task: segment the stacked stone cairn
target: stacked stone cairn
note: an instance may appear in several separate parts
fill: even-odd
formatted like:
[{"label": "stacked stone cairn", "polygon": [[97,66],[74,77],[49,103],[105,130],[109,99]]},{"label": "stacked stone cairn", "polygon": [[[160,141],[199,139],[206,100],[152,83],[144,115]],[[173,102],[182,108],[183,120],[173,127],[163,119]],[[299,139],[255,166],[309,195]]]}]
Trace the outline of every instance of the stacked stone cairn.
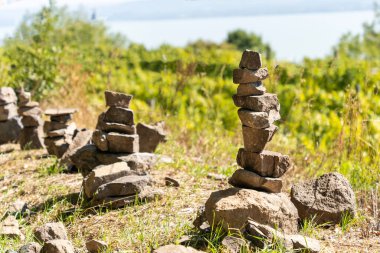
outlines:
[{"label": "stacked stone cairn", "polygon": [[40,107],[39,108],[39,103],[31,100],[31,92],[25,92],[22,88],[19,95],[19,107],[18,112],[22,118],[21,120],[24,128],[21,133],[19,141],[20,143],[21,149],[39,149],[44,148],[43,137],[43,121],[41,117],[42,111]]},{"label": "stacked stone cairn", "polygon": [[15,92],[12,88],[8,87],[1,87],[0,90],[0,144],[3,144],[13,142],[17,142],[22,128],[21,120],[17,112],[17,97]]},{"label": "stacked stone cairn", "polygon": [[59,158],[63,156],[69,147],[77,130],[77,125],[73,122],[71,122],[73,118],[73,114],[78,110],[70,108],[64,108],[62,109],[47,109],[44,113],[45,115],[50,117],[50,121],[45,121],[44,126],[45,138],[44,142],[46,146],[47,150],[50,155],[54,155]]},{"label": "stacked stone cairn", "polygon": [[[90,206],[105,205],[116,208],[135,202],[136,199],[143,200],[153,199],[163,194],[161,192],[152,188],[152,178],[144,171],[132,170],[127,161],[122,161],[106,165],[100,165],[96,167],[86,175],[83,181],[83,187],[85,195],[89,200]],[[133,96],[125,94],[111,91],[105,91],[105,97],[108,108],[106,112],[100,114],[96,128],[93,134],[92,139],[97,149],[105,155],[111,157],[119,153],[129,156],[139,152],[139,137],[136,133],[136,128],[134,122],[134,116],[133,111],[129,109],[129,104]]]}]

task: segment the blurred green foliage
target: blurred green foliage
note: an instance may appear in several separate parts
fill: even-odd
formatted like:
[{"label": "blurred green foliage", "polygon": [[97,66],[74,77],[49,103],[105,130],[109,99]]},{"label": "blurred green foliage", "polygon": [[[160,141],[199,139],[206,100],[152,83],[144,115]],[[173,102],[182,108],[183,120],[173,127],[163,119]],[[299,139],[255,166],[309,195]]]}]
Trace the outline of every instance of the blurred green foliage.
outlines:
[{"label": "blurred green foliage", "polygon": [[32,91],[35,97],[40,100],[52,95],[64,85],[74,88],[79,86],[85,89],[87,97],[77,97],[91,105],[102,104],[104,90],[109,89],[130,93],[135,96],[133,107],[139,111],[139,117],[147,121],[166,120],[174,136],[180,138],[183,133],[187,133],[186,145],[191,145],[201,138],[209,140],[216,138],[217,129],[225,129],[232,137],[240,133],[240,123],[231,96],[236,92],[236,85],[232,83],[232,70],[238,66],[242,49],[249,47],[264,52],[264,64],[272,75],[265,82],[268,91],[277,93],[281,103],[281,132],[270,148],[290,154],[298,168],[313,175],[329,171],[343,172],[357,188],[369,188],[379,181],[379,141],[380,125],[377,118],[380,113],[380,99],[378,95],[380,84],[379,58],[380,48],[379,15],[374,19],[373,23],[364,25],[363,35],[345,35],[330,55],[322,59],[304,59],[301,63],[280,62],[274,61],[272,49],[258,36],[241,31],[231,32],[224,43],[218,44],[198,40],[182,48],[166,45],[150,50],[141,45],[129,42],[119,35],[110,34],[102,23],[90,20],[78,13],[70,13],[66,10],[50,5],[36,14],[26,18],[13,37],[7,40],[0,52],[0,77],[4,86],[23,87]]}]

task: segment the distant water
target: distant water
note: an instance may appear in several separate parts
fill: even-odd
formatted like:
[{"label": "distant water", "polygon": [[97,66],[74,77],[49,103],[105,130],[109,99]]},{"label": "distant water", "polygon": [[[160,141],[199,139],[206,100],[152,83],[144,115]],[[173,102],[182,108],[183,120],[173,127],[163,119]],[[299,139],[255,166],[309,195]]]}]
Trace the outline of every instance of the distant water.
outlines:
[{"label": "distant water", "polygon": [[295,60],[299,62],[304,56],[313,57],[322,57],[331,52],[331,48],[337,43],[342,35],[348,32],[355,33],[362,33],[362,24],[373,20],[374,15],[373,11],[359,11],[357,12],[343,12],[282,15],[247,17],[210,18],[190,19],[162,20],[136,21],[117,21],[107,22],[112,31],[119,32],[125,35],[132,41],[145,44],[149,48],[153,48],[158,46],[163,43],[166,43],[178,46],[182,46],[191,41],[201,39],[219,42],[223,41],[229,31],[239,28],[254,32],[261,35],[265,41],[270,43],[276,52],[277,59]]},{"label": "distant water", "polygon": [[[362,32],[362,24],[373,20],[374,15],[373,11],[359,11],[353,12],[310,13],[306,14],[278,15],[243,17],[228,17],[188,19],[158,20],[140,20],[136,21],[126,20],[119,20],[105,21],[113,32],[119,32],[127,36],[128,39],[132,41],[142,43],[149,48],[158,47],[161,43],[166,43],[181,47],[190,41],[201,39],[219,42],[224,40],[228,32],[238,28],[254,32],[261,35],[265,41],[270,43],[275,51],[278,59],[283,59],[299,61],[304,57],[322,57],[331,52],[332,47],[338,42],[340,37],[345,33],[350,32],[354,34]],[[8,26],[2,26],[0,22],[0,39],[7,35],[12,34],[14,27]]]}]

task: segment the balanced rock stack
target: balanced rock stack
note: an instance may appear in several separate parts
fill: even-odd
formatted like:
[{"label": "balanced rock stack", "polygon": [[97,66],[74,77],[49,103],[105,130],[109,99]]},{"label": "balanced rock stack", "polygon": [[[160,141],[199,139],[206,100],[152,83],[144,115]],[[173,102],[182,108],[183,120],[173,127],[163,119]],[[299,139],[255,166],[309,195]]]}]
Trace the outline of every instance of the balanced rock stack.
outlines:
[{"label": "balanced rock stack", "polygon": [[77,129],[75,122],[69,122],[72,121],[72,115],[78,110],[70,108],[66,108],[64,109],[48,109],[43,113],[50,117],[50,121],[45,121],[44,126],[45,138],[44,142],[50,155],[54,155],[61,158],[68,148],[72,141],[74,136]]},{"label": "balanced rock stack", "polygon": [[278,127],[273,124],[275,121],[280,119],[280,105],[276,94],[267,93],[262,81],[268,77],[268,72],[266,68],[262,68],[261,57],[259,53],[247,50],[243,53],[239,69],[235,69],[233,75],[233,82],[238,83],[237,94],[233,96],[234,104],[239,107],[238,114],[242,123],[242,127],[244,147],[239,150],[237,157],[237,164],[243,168],[236,171],[229,180],[230,184],[236,187],[261,190],[274,193],[281,192],[282,186],[282,180],[280,177],[287,171],[290,166],[289,157],[276,152],[264,150],[265,146],[272,138],[276,132]]},{"label": "balanced rock stack", "polygon": [[43,137],[43,131],[42,127],[43,125],[43,121],[41,118],[42,111],[40,107],[38,102],[31,101],[31,92],[26,92],[22,89],[19,95],[19,107],[18,111],[22,119],[22,123],[24,127],[21,133],[19,141],[22,149],[39,149],[44,148]]},{"label": "balanced rock stack", "polygon": [[136,128],[134,122],[134,115],[133,111],[129,109],[130,102],[133,97],[134,96],[110,91],[105,91],[106,105],[109,107],[106,112],[101,113],[98,118],[98,122],[92,138],[95,145],[100,151],[114,153],[135,153],[139,152],[139,137],[136,133]]},{"label": "balanced rock stack", "polygon": [[12,88],[8,87],[1,87],[0,90],[0,144],[12,142],[17,142],[22,128],[21,120],[18,116],[17,109],[17,97],[15,92]]},{"label": "balanced rock stack", "polygon": [[236,229],[243,230],[249,219],[252,219],[258,223],[278,228],[287,233],[297,233],[297,226],[298,214],[297,210],[286,194],[281,193],[282,183],[281,177],[290,167],[289,157],[276,152],[263,150],[267,143],[271,140],[277,129],[273,122],[280,119],[280,106],[276,95],[268,93],[261,82],[268,77],[268,70],[262,66],[260,53],[247,50],[243,53],[239,68],[233,71],[233,81],[238,84],[237,94],[232,97],[235,104],[239,108],[238,113],[242,123],[244,147],[239,150],[237,157],[237,163],[244,169],[237,169],[228,182],[235,187],[212,193],[206,203],[205,214],[209,223],[215,225],[221,223],[225,229]]}]

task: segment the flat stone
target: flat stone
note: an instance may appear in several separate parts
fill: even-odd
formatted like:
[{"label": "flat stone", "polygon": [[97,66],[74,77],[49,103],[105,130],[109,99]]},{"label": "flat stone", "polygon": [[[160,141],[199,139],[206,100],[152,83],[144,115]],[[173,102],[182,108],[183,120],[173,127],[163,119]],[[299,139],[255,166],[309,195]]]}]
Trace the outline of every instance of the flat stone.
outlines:
[{"label": "flat stone", "polygon": [[40,252],[42,248],[43,247],[39,244],[35,242],[30,242],[32,243],[29,243],[21,247],[18,251],[18,253],[40,253]]},{"label": "flat stone", "polygon": [[249,50],[245,50],[242,55],[241,62],[240,60],[239,68],[245,68],[251,70],[256,70],[262,67],[261,54],[257,52]]},{"label": "flat stone", "polygon": [[24,127],[21,132],[20,136],[19,141],[21,148],[22,149],[41,149],[45,147],[44,145],[44,141],[42,127]]},{"label": "flat stone", "polygon": [[21,118],[17,117],[13,117],[7,121],[0,121],[0,144],[10,143],[15,142],[17,142],[21,133],[21,131],[23,127],[21,122]]},{"label": "flat stone", "polygon": [[19,224],[15,217],[13,216],[7,216],[9,217],[5,218],[0,225],[0,237],[23,240],[25,239],[25,237],[22,233],[19,228]]},{"label": "flat stone", "polygon": [[209,223],[215,226],[221,224],[225,230],[236,230],[245,231],[245,225],[250,218],[259,223],[276,227],[288,233],[295,233],[298,229],[298,213],[296,208],[287,196],[282,193],[268,193],[249,189],[229,188],[229,189],[217,191],[212,193],[206,202],[205,207],[206,217]]},{"label": "flat stone", "polygon": [[15,104],[11,103],[10,104],[0,105],[0,121],[6,121],[11,119],[12,118],[17,116],[18,115],[17,110],[17,106]]},{"label": "flat stone", "polygon": [[104,132],[115,132],[127,134],[136,134],[136,126],[134,125],[128,125],[117,123],[112,123],[104,121],[105,113],[101,113],[98,118],[98,122],[96,128],[96,129],[100,130]]},{"label": "flat stone", "polygon": [[253,83],[258,82],[264,80],[269,76],[267,68],[261,68],[257,70],[239,69],[234,69],[233,72],[233,82],[236,84]]},{"label": "flat stone", "polygon": [[125,108],[129,108],[130,102],[132,100],[133,96],[128,94],[121,93],[107,90],[105,93],[106,105],[110,107],[112,106]]},{"label": "flat stone", "polygon": [[166,142],[166,134],[164,130],[164,122],[160,122],[154,125],[149,125],[141,123],[137,123],[137,133],[139,137],[139,150],[140,152],[144,152],[153,153],[161,142]]},{"label": "flat stone", "polygon": [[261,153],[257,153],[246,151],[245,149],[241,148],[238,153],[237,157],[237,161],[238,165],[245,169],[256,173],[264,177],[272,177],[276,178],[280,177],[289,169],[291,165],[289,157],[280,153],[265,150]]},{"label": "flat stone", "polygon": [[335,224],[339,224],[345,214],[354,217],[356,212],[355,195],[349,182],[344,176],[338,173],[327,173],[316,179],[293,185],[291,191],[291,200],[297,208],[301,219],[309,219],[315,216],[314,221],[318,224],[323,224],[328,223],[332,225]]},{"label": "flat stone", "polygon": [[52,223],[47,223],[42,226],[34,230],[34,236],[38,242],[45,243],[51,240],[61,239],[63,240],[67,240],[68,238],[66,230],[62,222],[56,222]]},{"label": "flat stone", "polygon": [[108,150],[109,152],[122,153],[134,153],[139,152],[139,136],[137,135],[130,135],[122,134],[111,132],[106,135],[107,140],[108,144]]},{"label": "flat stone", "polygon": [[259,95],[263,95],[266,91],[266,89],[262,83],[263,82],[255,82],[257,83],[240,84],[238,85],[237,90],[237,95],[240,96],[246,96]]},{"label": "flat stone", "polygon": [[291,241],[293,247],[292,247],[295,252],[299,252],[316,253],[320,252],[321,249],[320,244],[318,240],[301,235],[290,235],[286,237],[286,239]]},{"label": "flat stone", "polygon": [[186,247],[182,245],[177,245],[172,244],[168,245],[162,246],[154,250],[153,249],[153,253],[201,253],[204,251],[199,251],[191,247]]},{"label": "flat stone", "polygon": [[45,121],[44,124],[43,129],[45,133],[48,133],[52,131],[64,129],[76,129],[76,124],[74,123],[67,124],[65,123],[50,121]]},{"label": "flat stone", "polygon": [[233,99],[234,103],[237,107],[243,108],[256,112],[264,112],[268,113],[268,117],[272,118],[274,120],[279,120],[281,117],[279,113],[280,109],[280,105],[276,94],[266,93],[264,95],[256,96],[241,96],[233,95]]},{"label": "flat stone", "polygon": [[264,112],[256,112],[240,108],[238,111],[238,115],[241,121],[242,125],[249,127],[254,128],[262,129],[267,128],[274,122],[274,119],[269,117],[268,113]]},{"label": "flat stone", "polygon": [[230,253],[234,253],[249,252],[250,244],[245,239],[232,236],[229,235],[224,237],[221,243],[226,250]]},{"label": "flat stone", "polygon": [[98,240],[93,239],[86,242],[86,249],[91,253],[98,253],[105,252],[107,250],[108,246],[106,242]]},{"label": "flat stone", "polygon": [[73,119],[72,114],[64,114],[62,115],[51,115],[50,117],[50,121],[63,123],[67,124],[69,122]]},{"label": "flat stone", "polygon": [[277,131],[278,127],[274,125],[270,125],[270,127],[262,129],[248,127],[246,126],[242,126],[243,138],[244,146],[246,151],[254,152],[258,153],[264,150],[266,144],[272,140],[272,138]]},{"label": "flat stone", "polygon": [[50,116],[56,116],[69,115],[73,114],[77,112],[77,109],[73,108],[50,108],[44,111],[44,113],[45,115]]},{"label": "flat stone", "polygon": [[15,92],[13,88],[9,87],[1,87],[0,90],[0,105],[4,105],[12,103],[16,103],[17,101],[17,97]]},{"label": "flat stone", "polygon": [[83,188],[85,193],[88,198],[92,198],[94,194],[100,185],[110,182],[118,178],[132,174],[130,169],[126,162],[119,162],[114,164],[106,165],[101,165],[97,167],[93,170],[84,178],[83,183]]},{"label": "flat stone", "polygon": [[110,197],[127,196],[135,195],[143,191],[145,187],[151,184],[151,178],[148,176],[132,175],[128,175],[130,176],[125,176],[114,180],[108,183],[99,186],[97,190],[93,196],[96,201],[105,199]]},{"label": "flat stone", "polygon": [[42,113],[42,112],[41,108],[37,107],[19,107],[18,110],[18,114],[22,116],[26,116],[41,115]]},{"label": "flat stone", "polygon": [[23,116],[21,120],[23,126],[28,127],[36,127],[41,126],[43,125],[43,121],[41,117],[37,115],[32,115],[30,116]]},{"label": "flat stone", "polygon": [[128,125],[134,125],[134,114],[132,110],[126,108],[118,107],[111,106],[105,113],[104,120],[105,122],[114,123],[118,123]]},{"label": "flat stone", "polygon": [[27,203],[19,199],[16,200],[16,201],[12,203],[8,209],[8,212],[14,215],[18,214],[22,214],[25,213],[28,208],[27,205]]},{"label": "flat stone", "polygon": [[40,103],[39,105],[39,102],[34,101],[30,101],[28,102],[23,104],[18,107],[23,108],[32,108],[39,107]]},{"label": "flat stone", "polygon": [[233,186],[241,188],[254,189],[263,190],[267,192],[276,193],[280,193],[282,188],[282,179],[278,178],[267,177],[263,177],[253,172],[247,170],[241,169],[237,169],[234,173],[229,180],[229,183]]},{"label": "flat stone", "polygon": [[58,240],[53,240],[46,242],[43,246],[41,250],[41,253],[75,253],[74,247],[70,241],[66,240],[56,239]]},{"label": "flat stone", "polygon": [[70,123],[66,128],[60,129],[49,131],[47,132],[47,136],[50,137],[68,136],[67,135],[73,136],[75,132],[77,129],[77,127],[75,123]]}]

